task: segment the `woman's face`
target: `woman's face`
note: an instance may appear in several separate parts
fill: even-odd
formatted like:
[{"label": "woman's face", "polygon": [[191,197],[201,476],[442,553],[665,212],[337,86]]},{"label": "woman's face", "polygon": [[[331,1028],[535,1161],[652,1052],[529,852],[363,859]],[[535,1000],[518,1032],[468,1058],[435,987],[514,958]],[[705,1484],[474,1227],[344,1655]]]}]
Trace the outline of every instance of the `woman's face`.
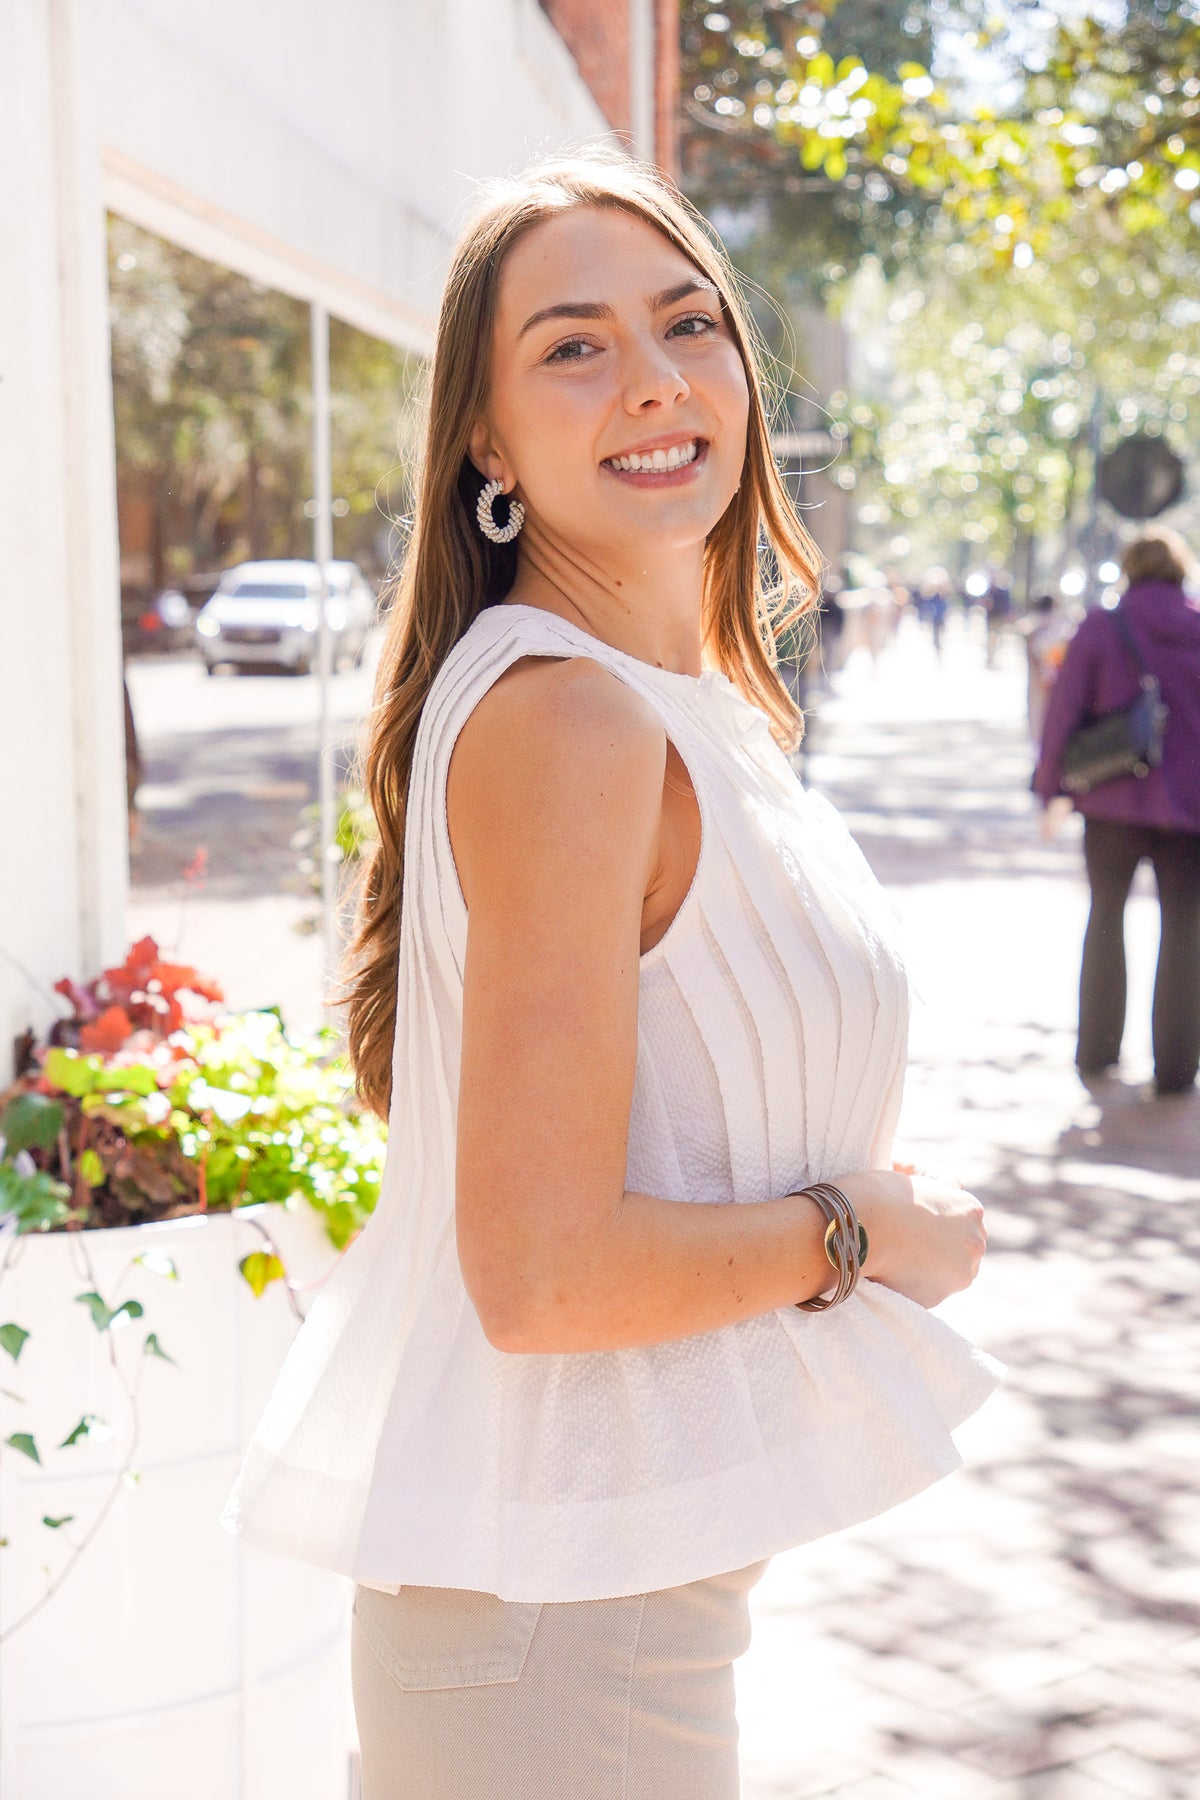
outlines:
[{"label": "woman's face", "polygon": [[470,450],[478,468],[518,489],[533,526],[606,562],[614,550],[659,552],[703,544],[741,482],[749,405],[746,376],[714,286],[663,234],[639,217],[624,211],[581,206],[533,227],[508,253],[501,272],[492,347],[492,381],[486,416],[477,426]]}]

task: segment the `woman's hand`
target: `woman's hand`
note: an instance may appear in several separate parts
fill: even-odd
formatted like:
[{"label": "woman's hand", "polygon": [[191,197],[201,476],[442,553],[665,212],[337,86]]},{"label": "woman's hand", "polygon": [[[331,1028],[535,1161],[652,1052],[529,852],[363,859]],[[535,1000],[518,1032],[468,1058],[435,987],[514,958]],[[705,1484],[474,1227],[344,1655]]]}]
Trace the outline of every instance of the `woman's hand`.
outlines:
[{"label": "woman's hand", "polygon": [[840,1181],[867,1231],[871,1245],[864,1274],[928,1308],[936,1305],[949,1295],[967,1288],[975,1279],[987,1242],[982,1205],[972,1194],[950,1180],[895,1171],[875,1171]]},{"label": "woman's hand", "polygon": [[1073,809],[1073,804],[1069,797],[1060,795],[1054,797],[1046,803],[1039,820],[1039,835],[1042,842],[1050,842],[1057,838]]}]

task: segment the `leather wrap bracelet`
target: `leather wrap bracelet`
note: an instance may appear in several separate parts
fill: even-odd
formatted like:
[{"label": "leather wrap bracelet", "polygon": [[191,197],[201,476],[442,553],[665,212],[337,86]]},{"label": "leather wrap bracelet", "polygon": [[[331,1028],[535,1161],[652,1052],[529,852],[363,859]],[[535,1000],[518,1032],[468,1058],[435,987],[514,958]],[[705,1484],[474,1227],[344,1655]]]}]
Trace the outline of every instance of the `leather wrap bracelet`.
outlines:
[{"label": "leather wrap bracelet", "polygon": [[824,1242],[826,1257],[839,1276],[833,1294],[795,1303],[798,1309],[816,1312],[825,1310],[846,1300],[857,1286],[869,1249],[868,1236],[847,1196],[833,1184],[820,1182],[799,1191],[801,1195],[814,1201],[827,1221]]}]

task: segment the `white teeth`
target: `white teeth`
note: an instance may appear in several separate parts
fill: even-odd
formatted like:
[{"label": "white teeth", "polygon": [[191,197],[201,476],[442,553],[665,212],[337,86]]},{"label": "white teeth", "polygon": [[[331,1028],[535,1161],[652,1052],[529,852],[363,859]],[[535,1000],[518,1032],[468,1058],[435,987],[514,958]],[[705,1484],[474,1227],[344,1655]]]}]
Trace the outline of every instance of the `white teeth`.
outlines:
[{"label": "white teeth", "polygon": [[697,440],[691,440],[681,445],[673,446],[668,450],[658,449],[648,453],[625,456],[608,459],[614,468],[627,472],[642,472],[654,470],[672,470],[689,463],[695,459],[698,453]]}]

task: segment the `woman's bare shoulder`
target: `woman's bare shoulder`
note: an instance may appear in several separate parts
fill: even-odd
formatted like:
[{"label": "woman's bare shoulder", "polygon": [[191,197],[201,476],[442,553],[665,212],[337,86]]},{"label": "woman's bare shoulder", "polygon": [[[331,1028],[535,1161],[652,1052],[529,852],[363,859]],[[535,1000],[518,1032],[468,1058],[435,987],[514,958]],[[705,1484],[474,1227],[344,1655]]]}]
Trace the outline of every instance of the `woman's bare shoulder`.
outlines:
[{"label": "woman's bare shoulder", "polygon": [[614,853],[631,857],[637,870],[656,847],[666,756],[666,729],[651,703],[592,658],[522,657],[491,685],[462,726],[451,758],[447,795],[452,844],[465,879],[482,853],[554,846],[555,861]]},{"label": "woman's bare shoulder", "polygon": [[636,780],[640,772],[660,778],[665,761],[666,731],[652,704],[596,660],[586,657],[561,658],[529,655],[510,666],[485,693],[461,727],[451,766],[457,763],[460,777],[472,771],[483,777],[519,770],[524,778],[535,777],[539,786],[584,768]]}]

